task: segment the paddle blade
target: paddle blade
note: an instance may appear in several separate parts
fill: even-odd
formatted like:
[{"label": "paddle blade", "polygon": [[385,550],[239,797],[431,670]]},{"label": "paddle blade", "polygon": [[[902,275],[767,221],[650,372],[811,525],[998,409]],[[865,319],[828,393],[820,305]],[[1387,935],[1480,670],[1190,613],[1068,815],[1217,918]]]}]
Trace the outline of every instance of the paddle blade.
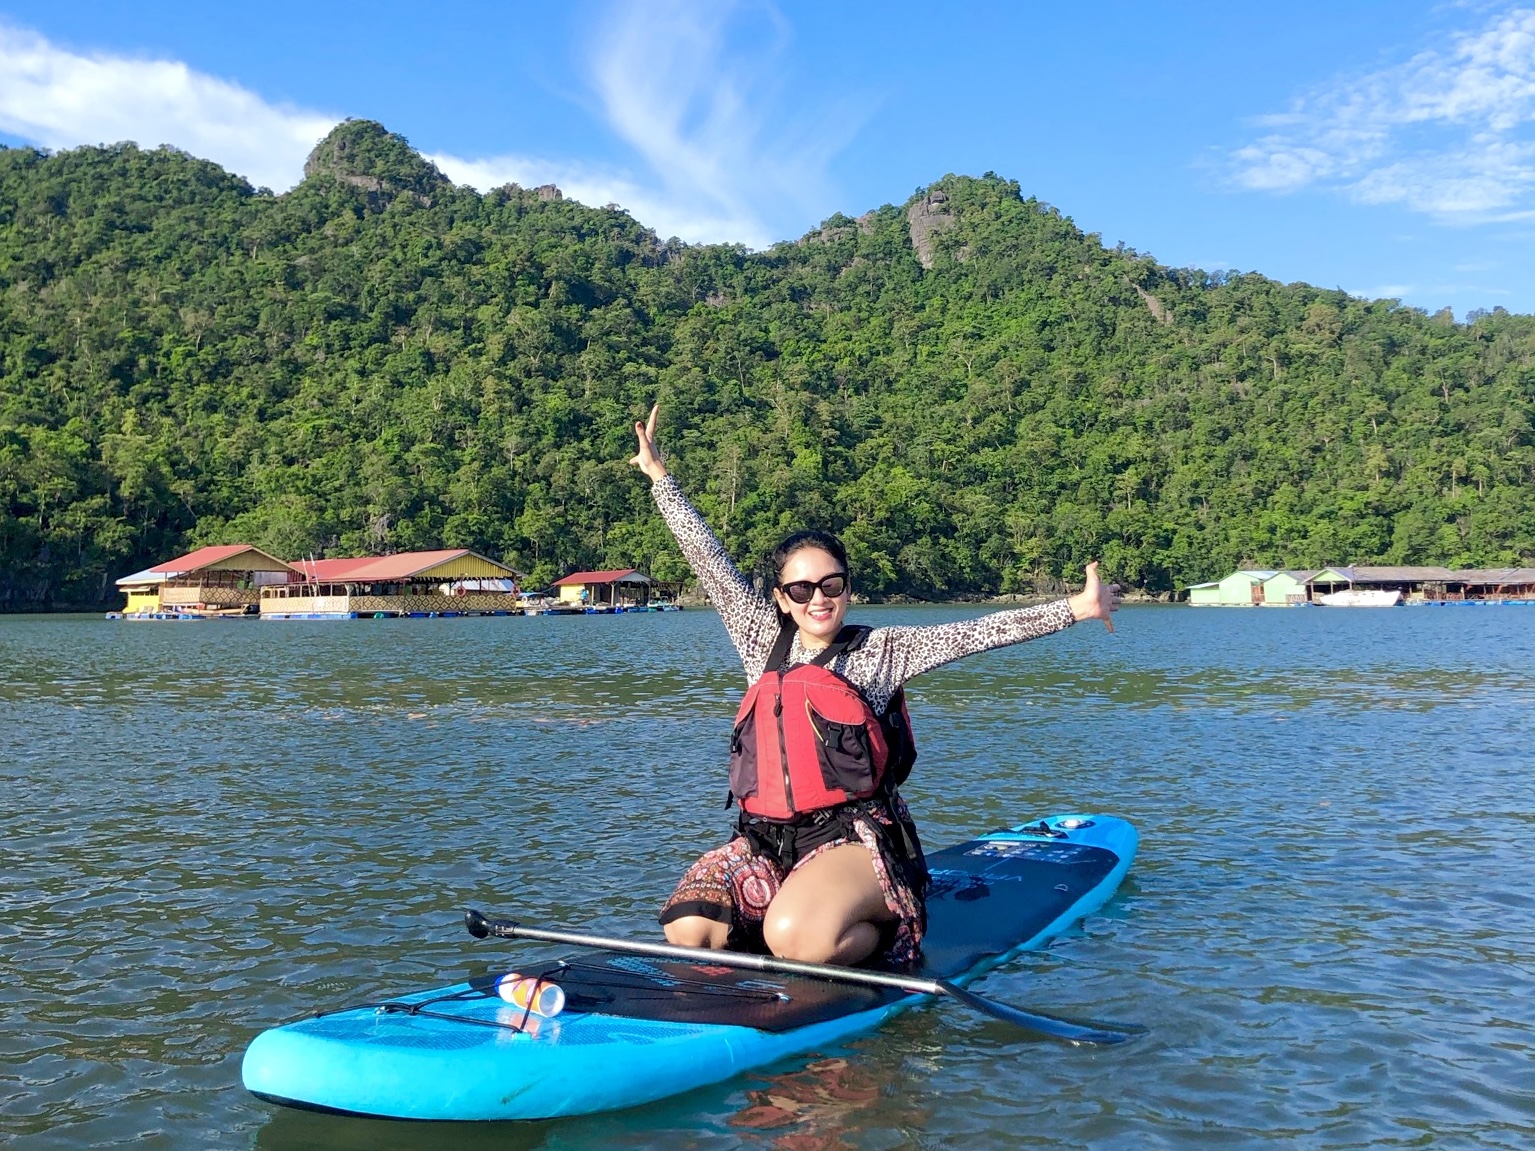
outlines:
[{"label": "paddle blade", "polygon": [[985,998],[946,980],[937,980],[937,985],[946,994],[980,1012],[1046,1036],[1075,1044],[1106,1045],[1118,1044],[1147,1033],[1145,1028],[1135,1025],[1115,1024],[1084,1020],[1074,1020],[1026,1011]]}]

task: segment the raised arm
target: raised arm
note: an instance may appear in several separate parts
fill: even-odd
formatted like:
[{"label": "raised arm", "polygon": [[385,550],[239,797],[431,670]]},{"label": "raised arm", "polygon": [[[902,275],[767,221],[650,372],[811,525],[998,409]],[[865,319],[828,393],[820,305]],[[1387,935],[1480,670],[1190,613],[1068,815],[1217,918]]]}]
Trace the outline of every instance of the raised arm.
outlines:
[{"label": "raised arm", "polygon": [[669,476],[654,442],[658,407],[653,407],[647,422],[635,424],[639,449],[630,462],[650,478],[656,504],[686,559],[721,618],[740,657],[749,680],[760,677],[780,628],[776,608],[756,591],[731,560],[723,544],[683,494],[674,477]]}]

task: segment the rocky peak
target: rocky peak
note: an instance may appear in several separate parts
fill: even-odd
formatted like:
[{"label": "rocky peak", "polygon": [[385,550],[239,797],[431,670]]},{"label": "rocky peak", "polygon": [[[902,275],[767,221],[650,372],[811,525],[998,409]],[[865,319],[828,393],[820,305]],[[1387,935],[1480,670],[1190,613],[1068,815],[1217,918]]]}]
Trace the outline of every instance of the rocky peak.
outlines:
[{"label": "rocky peak", "polygon": [[[511,182],[501,186],[498,190],[508,196],[533,195],[538,201],[555,202],[564,200],[563,191],[555,184],[540,185],[530,189],[524,189],[519,183]],[[623,210],[616,204],[604,205],[606,209]]]},{"label": "rocky peak", "polygon": [[935,189],[913,202],[908,210],[909,235],[912,245],[923,268],[929,270],[933,267],[937,235],[956,224],[956,220],[949,210],[947,193],[940,189]]},{"label": "rocky peak", "polygon": [[1155,320],[1161,325],[1170,325],[1175,321],[1171,309],[1158,298],[1139,285],[1132,282],[1129,284],[1139,296]]},{"label": "rocky peak", "polygon": [[304,165],[305,181],[330,179],[357,187],[368,193],[371,205],[390,200],[400,193],[408,193],[424,204],[430,204],[432,195],[451,183],[434,165],[421,157],[402,136],[390,132],[382,125],[370,120],[348,119],[335,127],[312,151]]}]

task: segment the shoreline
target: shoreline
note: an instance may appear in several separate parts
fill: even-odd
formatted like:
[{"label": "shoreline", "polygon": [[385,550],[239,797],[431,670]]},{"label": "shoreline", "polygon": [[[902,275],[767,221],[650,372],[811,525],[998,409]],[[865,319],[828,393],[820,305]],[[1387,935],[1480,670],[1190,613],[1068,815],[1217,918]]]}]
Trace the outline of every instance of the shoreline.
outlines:
[{"label": "shoreline", "polygon": [[[926,600],[900,595],[877,599],[853,596],[853,607],[907,606],[957,607],[964,606],[989,607],[1024,607],[1050,602],[1071,593],[1062,592],[1057,594],[1033,594],[1013,593],[991,596],[977,594],[945,599]],[[0,609],[0,617],[33,617],[75,615],[101,615],[122,610],[120,606],[68,605],[14,610]],[[1175,603],[1171,597],[1138,591],[1123,594],[1120,604],[1150,605]],[[678,604],[690,610],[714,608],[706,596],[696,593],[687,593],[675,598]]]}]

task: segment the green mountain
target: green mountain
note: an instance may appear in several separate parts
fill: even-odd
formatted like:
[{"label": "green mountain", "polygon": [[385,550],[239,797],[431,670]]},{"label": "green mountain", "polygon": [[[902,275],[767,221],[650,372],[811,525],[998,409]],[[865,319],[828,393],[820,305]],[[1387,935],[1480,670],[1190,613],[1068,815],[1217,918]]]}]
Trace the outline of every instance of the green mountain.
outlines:
[{"label": "green mountain", "polygon": [[543,190],[456,188],[401,139],[369,121],[347,121],[317,146],[298,188],[274,197],[211,164],[167,148],[0,149],[0,609],[113,602],[111,579],[195,545],[246,540],[287,558],[464,545],[548,579],[572,568],[634,565],[667,579],[685,572],[629,457],[633,420],[659,399],[670,463],[743,563],[756,563],[786,530],[813,523],[846,536],[862,591],[927,597],[1054,588],[1095,556],[1121,581],[1158,593],[1241,566],[1380,561],[1492,566],[1535,560],[1534,318],[1496,311],[1470,321],[1261,277],[1170,269],[1129,248],[1111,248],[1001,177],[947,177],[910,198],[761,251],[663,241],[621,210],[588,208]]}]

